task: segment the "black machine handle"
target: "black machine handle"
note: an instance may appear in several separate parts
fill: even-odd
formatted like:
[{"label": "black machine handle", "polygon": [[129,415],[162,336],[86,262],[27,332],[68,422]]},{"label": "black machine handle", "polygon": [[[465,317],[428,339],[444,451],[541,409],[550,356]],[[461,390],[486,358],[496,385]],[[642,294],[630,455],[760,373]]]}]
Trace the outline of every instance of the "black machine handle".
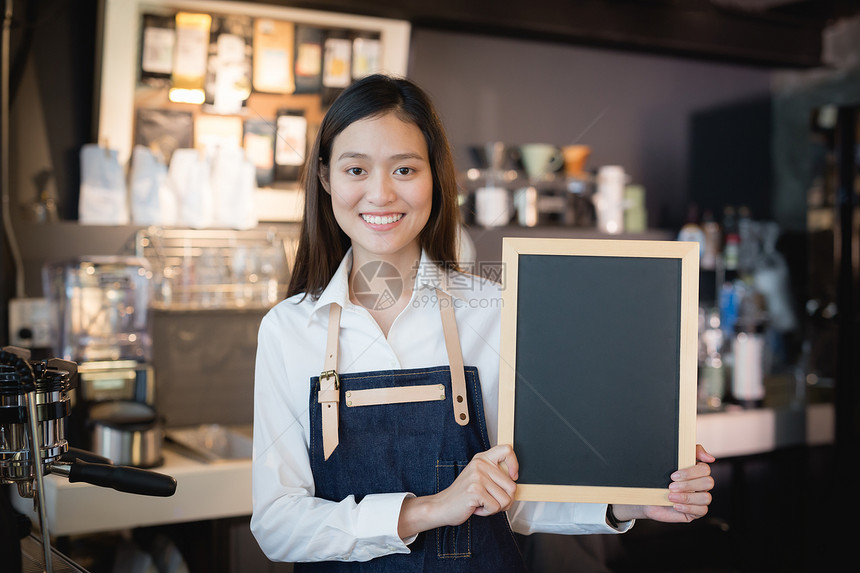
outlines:
[{"label": "black machine handle", "polygon": [[78,458],[71,466],[69,477],[70,482],[84,482],[103,487],[109,487],[122,492],[151,496],[168,497],[175,493],[177,482],[172,476],[132,467],[90,463],[85,462]]}]

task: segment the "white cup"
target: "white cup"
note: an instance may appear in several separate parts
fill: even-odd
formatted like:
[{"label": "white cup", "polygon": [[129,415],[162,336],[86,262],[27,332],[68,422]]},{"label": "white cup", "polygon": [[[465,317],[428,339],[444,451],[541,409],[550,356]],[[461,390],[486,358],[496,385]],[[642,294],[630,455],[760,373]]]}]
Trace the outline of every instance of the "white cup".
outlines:
[{"label": "white cup", "polygon": [[564,156],[561,149],[554,145],[542,143],[531,143],[520,146],[521,159],[525,170],[528,176],[533,179],[540,179],[558,170],[564,163]]},{"label": "white cup", "polygon": [[598,228],[601,232],[609,234],[618,234],[624,232],[624,189],[626,182],[626,174],[621,166],[604,166],[599,169],[597,179],[597,191],[593,197],[597,219]]},{"label": "white cup", "polygon": [[494,227],[507,225],[510,221],[511,217],[511,198],[508,189],[500,187],[480,187],[475,192],[475,219],[477,224],[484,227]]}]

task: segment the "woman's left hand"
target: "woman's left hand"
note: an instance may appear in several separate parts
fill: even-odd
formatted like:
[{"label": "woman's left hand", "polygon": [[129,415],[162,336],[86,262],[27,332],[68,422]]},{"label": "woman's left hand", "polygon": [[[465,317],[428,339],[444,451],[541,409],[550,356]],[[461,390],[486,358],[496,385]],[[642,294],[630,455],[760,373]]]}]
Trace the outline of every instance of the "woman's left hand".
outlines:
[{"label": "woman's left hand", "polygon": [[714,486],[714,481],[711,475],[709,464],[715,461],[715,457],[711,455],[700,445],[696,445],[696,465],[676,471],[671,475],[672,481],[669,487],[669,500],[674,504],[670,506],[639,506],[613,505],[613,513],[618,521],[624,521],[638,517],[642,517],[669,523],[677,523],[690,522],[705,515],[712,498],[710,491]]}]

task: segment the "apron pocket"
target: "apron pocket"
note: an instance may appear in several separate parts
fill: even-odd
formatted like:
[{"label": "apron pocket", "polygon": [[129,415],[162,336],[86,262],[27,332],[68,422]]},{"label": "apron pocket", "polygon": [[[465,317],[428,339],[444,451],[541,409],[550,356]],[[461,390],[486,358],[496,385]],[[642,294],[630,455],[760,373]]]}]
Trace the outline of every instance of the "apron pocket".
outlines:
[{"label": "apron pocket", "polygon": [[[436,529],[436,539],[437,557],[442,559],[471,558],[471,527],[472,517],[459,526],[444,526]],[[467,465],[469,461],[436,461],[436,489],[437,493],[450,486],[459,474]]]}]

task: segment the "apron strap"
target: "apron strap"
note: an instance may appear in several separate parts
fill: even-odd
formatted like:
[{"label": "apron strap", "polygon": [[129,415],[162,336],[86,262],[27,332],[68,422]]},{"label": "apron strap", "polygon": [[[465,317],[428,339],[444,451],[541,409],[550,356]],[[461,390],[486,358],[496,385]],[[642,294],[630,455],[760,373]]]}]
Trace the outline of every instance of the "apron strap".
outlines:
[{"label": "apron strap", "polygon": [[319,382],[320,386],[318,394],[318,401],[322,407],[322,432],[324,455],[326,461],[339,443],[338,430],[338,417],[340,393],[340,385],[337,370],[338,346],[338,337],[341,312],[341,306],[333,302],[330,306],[327,345],[323,371],[320,375]]},{"label": "apron strap", "polygon": [[[318,401],[322,406],[322,430],[324,458],[326,461],[339,443],[338,430],[338,413],[340,397],[340,384],[337,372],[339,324],[342,308],[333,302],[330,307],[326,352],[323,371],[320,375],[319,384]],[[444,339],[448,356],[452,382],[452,400],[455,422],[462,426],[467,426],[470,420],[466,396],[465,372],[452,298],[449,294],[437,289],[437,298],[440,309]]]},{"label": "apron strap", "polygon": [[455,421],[463,427],[469,423],[469,416],[466,395],[465,371],[454,311],[453,300],[450,295],[440,290],[436,289],[441,316],[446,348],[448,355],[452,381],[452,399]]},{"label": "apron strap", "polygon": [[327,344],[324,365],[324,371],[337,371],[339,326],[342,309],[340,305],[336,303],[332,303],[330,307]]}]

